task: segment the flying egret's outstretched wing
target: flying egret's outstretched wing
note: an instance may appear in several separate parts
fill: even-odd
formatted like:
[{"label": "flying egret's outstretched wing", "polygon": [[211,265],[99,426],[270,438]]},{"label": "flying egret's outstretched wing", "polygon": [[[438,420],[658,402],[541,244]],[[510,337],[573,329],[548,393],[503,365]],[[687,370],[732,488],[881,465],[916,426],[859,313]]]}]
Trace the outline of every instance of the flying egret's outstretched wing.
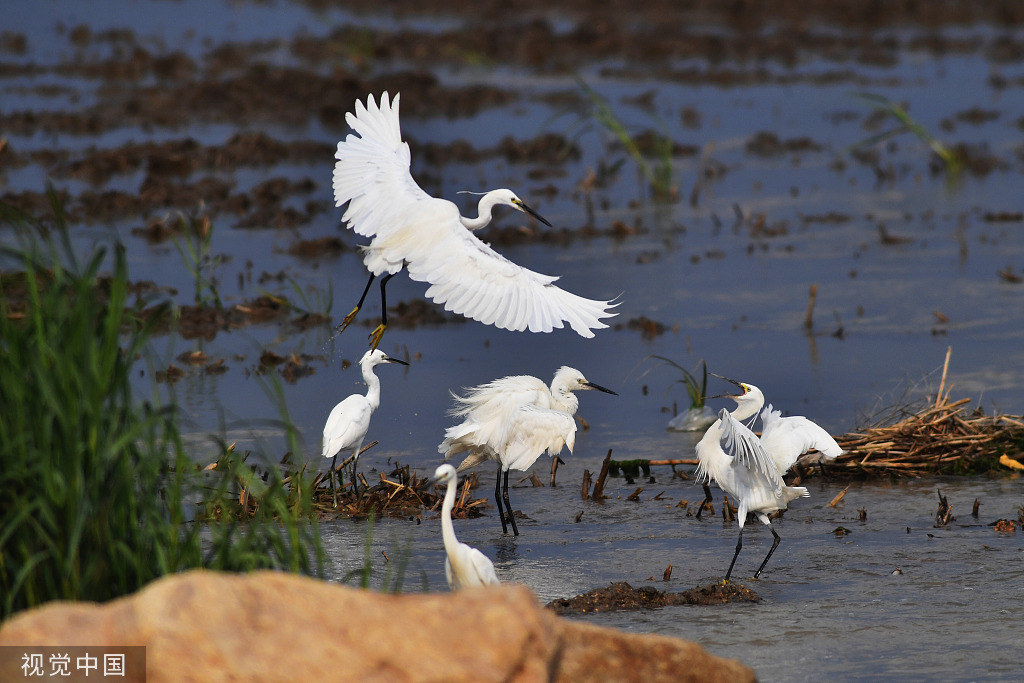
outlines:
[{"label": "flying egret's outstretched wing", "polygon": [[410,152],[408,144],[402,141],[399,123],[399,94],[389,104],[388,93],[383,92],[378,106],[371,95],[365,105],[357,99],[354,113],[346,113],[346,121],[354,132],[338,143],[333,179],[336,206],[350,203],[342,219],[358,234],[372,237],[399,228],[398,219],[411,204],[433,199],[417,185],[410,172]]},{"label": "flying egret's outstretched wing", "polygon": [[813,448],[821,452],[823,459],[834,459],[843,453],[842,449],[827,431],[804,416],[781,417],[781,411],[775,410],[770,403],[761,413],[763,427],[760,439],[781,474],[787,472],[800,456]]},{"label": "flying egret's outstretched wing", "polygon": [[374,238],[364,251],[364,263],[374,275],[398,272],[405,264],[412,279],[431,284],[425,295],[446,309],[496,327],[517,331],[548,332],[567,323],[583,337],[594,337],[593,330],[608,327],[600,319],[616,315],[608,311],[617,304],[582,298],[553,285],[557,277],[540,274],[513,263],[489,247],[463,225],[455,203],[431,197],[416,184],[409,171],[410,157],[409,145],[401,140],[398,111],[398,94],[391,103],[384,92],[379,107],[370,96],[365,106],[357,100],[355,113],[345,117],[354,131],[338,144],[333,180],[336,206],[349,205],[342,218],[356,233]]},{"label": "flying egret's outstretched wing", "polygon": [[365,435],[369,426],[372,410],[369,404],[362,395],[354,394],[337,404],[331,412],[326,423],[324,430],[322,456],[331,457],[341,449],[354,447],[357,441]]},{"label": "flying egret's outstretched wing", "polygon": [[[436,238],[422,243],[418,253],[405,255],[409,276],[415,280],[430,283],[426,296],[451,311],[496,327],[516,331],[546,332],[563,328],[565,322],[582,337],[594,337],[593,330],[608,327],[600,319],[616,315],[609,310],[616,305],[608,301],[589,300],[566,291],[552,284],[559,278],[541,274],[517,265],[495,251],[462,225],[453,204],[450,211],[438,211],[447,215],[448,230],[434,230]],[[435,200],[437,209],[447,209],[439,203],[451,204],[442,200]],[[383,249],[386,242],[378,240]]]},{"label": "flying egret's outstretched wing", "polygon": [[556,455],[560,452],[563,446],[567,446],[571,452],[574,447],[576,425],[573,416],[561,411],[530,405],[524,405],[509,418],[503,449],[505,469],[526,470],[545,452]]},{"label": "flying egret's outstretched wing", "polygon": [[764,479],[766,483],[774,489],[776,495],[781,494],[784,483],[781,475],[770,456],[754,433],[723,408],[719,414],[721,429],[719,441],[720,446],[725,453],[733,458],[748,471]]}]

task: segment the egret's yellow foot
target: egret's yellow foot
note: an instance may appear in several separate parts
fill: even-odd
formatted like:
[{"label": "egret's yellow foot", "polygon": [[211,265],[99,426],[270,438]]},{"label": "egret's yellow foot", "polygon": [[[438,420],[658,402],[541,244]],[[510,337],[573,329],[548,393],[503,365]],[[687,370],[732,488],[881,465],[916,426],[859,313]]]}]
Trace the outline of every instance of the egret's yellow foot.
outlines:
[{"label": "egret's yellow foot", "polygon": [[383,324],[378,325],[369,336],[371,343],[370,345],[372,350],[376,350],[386,329],[386,325],[382,323]]},{"label": "egret's yellow foot", "polygon": [[339,334],[342,332],[352,323],[361,307],[356,306],[343,320],[337,327]]}]

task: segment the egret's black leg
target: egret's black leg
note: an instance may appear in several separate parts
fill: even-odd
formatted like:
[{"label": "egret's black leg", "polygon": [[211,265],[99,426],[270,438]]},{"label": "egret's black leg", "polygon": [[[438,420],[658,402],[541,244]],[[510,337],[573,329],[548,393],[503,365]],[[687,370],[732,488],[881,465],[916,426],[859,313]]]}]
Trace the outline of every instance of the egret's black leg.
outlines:
[{"label": "egret's black leg", "polygon": [[500,463],[497,470],[497,474],[495,490],[495,500],[503,530],[503,534],[507,534],[507,525],[502,504],[501,491],[502,469]]},{"label": "egret's black leg", "polygon": [[386,284],[396,273],[389,273],[381,279],[380,285],[381,297],[381,309],[382,323],[370,334],[371,346],[372,349],[376,349],[379,344],[387,326]]},{"label": "egret's black leg", "polygon": [[338,506],[337,495],[337,491],[335,479],[336,475],[336,462],[337,454],[336,452],[332,460],[331,468],[330,472],[331,484],[334,502],[334,507],[337,508]]},{"label": "egret's black leg", "polygon": [[508,520],[511,524],[515,536],[519,535],[508,493],[508,487],[509,471],[505,470],[504,474],[503,499],[508,515]]},{"label": "egret's black leg", "polygon": [[766,565],[769,559],[779,544],[781,539],[772,526],[768,526],[774,537],[773,543],[770,549],[753,578],[757,579]]},{"label": "egret's black leg", "polygon": [[741,525],[739,535],[734,555],[731,562],[724,580],[725,582],[729,581],[735,562],[740,552],[742,545],[742,536],[743,528]]},{"label": "egret's black leg", "polygon": [[345,330],[350,323],[354,320],[358,312],[361,308],[363,304],[371,285],[375,279],[375,275],[371,272],[369,278],[362,294],[357,304],[354,308],[344,319],[341,324],[338,325],[339,333]]},{"label": "egret's black leg", "polygon": [[701,503],[697,510],[696,519],[700,521],[702,512],[706,506],[710,508],[713,499],[711,493],[709,486],[705,483],[703,487],[705,495],[705,499]]}]

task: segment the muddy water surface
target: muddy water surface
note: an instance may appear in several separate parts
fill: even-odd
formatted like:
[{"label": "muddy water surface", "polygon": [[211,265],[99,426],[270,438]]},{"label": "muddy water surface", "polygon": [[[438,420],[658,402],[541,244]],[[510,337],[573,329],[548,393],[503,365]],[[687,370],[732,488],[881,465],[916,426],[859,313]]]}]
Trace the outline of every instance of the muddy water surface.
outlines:
[{"label": "muddy water surface", "polygon": [[[133,277],[183,306],[195,303],[196,283],[173,241],[179,211],[214,226],[205,275],[226,306],[250,307],[261,296],[284,297],[296,307],[268,320],[210,325],[156,339],[153,357],[140,363],[139,391],[178,400],[201,462],[214,454],[209,432],[276,456],[283,450],[280,409],[264,386],[277,381],[315,466],[323,422],[333,404],[362,385],[354,368],[380,308],[371,297],[361,324],[334,338],[330,323],[310,326],[302,311],[342,318],[366,282],[354,236],[340,227],[329,184],[334,144],[347,133],[343,117],[358,96],[401,90],[403,132],[412,144],[414,176],[426,190],[475,211],[462,191],[510,186],[556,226],[552,231],[504,213],[484,234],[503,254],[584,296],[621,300],[613,326],[587,341],[569,332],[525,336],[446,318],[411,317],[390,329],[381,347],[413,366],[380,368],[384,397],[370,436],[381,441],[361,462],[370,477],[393,461],[432,471],[447,418],[448,390],[525,372],[547,379],[566,363],[621,395],[583,394],[580,413],[589,423],[553,488],[515,488],[513,501],[527,516],[520,539],[500,539],[494,514],[457,523],[460,536],[496,559],[502,579],[529,584],[545,602],[620,580],[678,590],[714,581],[723,574],[735,542],[736,525],[694,520],[677,502],[701,498],[697,486],[656,472],[656,482],[619,483],[602,506],[579,499],[583,468],[596,472],[609,447],[617,458],[692,457],[692,437],[665,431],[666,422],[686,402],[676,371],[646,359],[651,353],[755,383],[778,408],[812,417],[835,434],[851,429],[879,407],[934,392],[947,347],[953,348],[948,384],[988,412],[1024,413],[1024,242],[1020,192],[1024,160],[1024,18],[1017,3],[945,3],[919,15],[911,5],[784,2],[766,14],[761,6],[669,3],[617,4],[474,3],[465,10],[422,3],[369,13],[358,4],[107,0],[89,6],[54,0],[5,19],[0,37],[0,199],[44,218],[47,180],[61,193],[79,249],[117,238],[128,247]],[[1012,635],[1020,618],[1021,540],[986,526],[1024,504],[1020,482],[997,473],[991,478],[854,485],[838,509],[827,508],[837,485],[812,482],[812,498],[798,501],[778,526],[784,542],[755,587],[763,602],[722,608],[677,608],[586,617],[597,623],[684,636],[753,665],[763,680],[886,679],[912,672],[931,680],[1015,679]],[[408,552],[402,590],[444,588],[438,522],[378,521],[371,558],[377,586],[398,575],[396,556]],[[598,93],[637,141],[671,140],[671,200],[659,200],[617,138],[597,122],[581,81]],[[897,125],[856,94],[887,96],[963,159],[963,171],[950,175],[922,138],[907,132],[871,142]],[[339,579],[362,560],[366,524],[339,520],[325,529]],[[753,524],[736,575],[749,577],[766,550],[767,531]],[[400,275],[389,285],[390,301],[416,304],[425,288]],[[955,524],[932,529],[938,487],[954,502]],[[152,381],[173,364],[185,373],[176,383]],[[818,285],[811,330],[804,327],[811,285]],[[209,360],[192,366],[178,356],[201,349]],[[265,350],[292,362],[261,363]],[[975,497],[983,503],[977,521],[969,514]],[[623,500],[641,484],[640,502]]]}]

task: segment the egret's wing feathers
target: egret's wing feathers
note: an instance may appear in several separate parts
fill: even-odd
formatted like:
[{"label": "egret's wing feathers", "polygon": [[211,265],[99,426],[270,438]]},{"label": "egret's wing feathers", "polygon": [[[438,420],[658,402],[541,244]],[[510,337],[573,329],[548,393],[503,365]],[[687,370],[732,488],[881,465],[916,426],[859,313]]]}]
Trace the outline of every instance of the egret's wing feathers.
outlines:
[{"label": "egret's wing feathers", "polygon": [[476,457],[471,455],[460,467],[460,471],[473,467],[487,458],[497,459],[494,454],[502,447],[506,426],[506,418],[523,405],[536,404],[548,407],[550,403],[550,392],[542,381],[532,376],[522,375],[500,378],[468,390],[465,396],[451,394],[456,404],[448,413],[454,416],[465,418],[463,422],[448,428],[445,433],[445,440],[438,446],[438,451],[448,457],[467,450],[476,453]]},{"label": "egret's wing feathers", "polygon": [[337,404],[331,412],[324,428],[322,457],[331,457],[342,449],[355,447],[356,443],[364,437],[368,429],[372,413],[372,409],[364,396],[355,393]]},{"label": "egret's wing feathers", "polygon": [[560,452],[563,446],[568,446],[571,452],[574,446],[576,427],[575,420],[568,413],[532,405],[524,405],[511,416],[507,425],[502,452],[505,456],[504,463],[507,469],[525,471],[545,452],[555,455]]},{"label": "egret's wing feathers", "polygon": [[763,477],[775,491],[777,496],[781,491],[784,484],[781,476],[772,459],[755,434],[723,408],[718,415],[721,422],[721,433],[719,443],[724,452],[737,460],[739,464],[751,472]]},{"label": "egret's wing feathers", "polygon": [[384,91],[377,106],[372,96],[368,97],[366,105],[357,100],[354,113],[346,113],[346,121],[354,132],[338,143],[333,179],[333,186],[336,206],[350,203],[342,218],[357,234],[368,236],[386,234],[399,225],[398,220],[410,205],[432,198],[420,188],[410,174],[410,151],[407,143],[402,141],[399,123],[399,94],[389,104],[388,93]]},{"label": "egret's wing feathers", "polygon": [[[553,285],[558,278],[533,271],[518,265],[498,253],[460,223],[457,208],[444,200],[433,200],[431,210],[420,215],[401,232],[404,238],[406,230],[416,230],[417,238],[377,240],[370,250],[388,250],[379,257],[387,262],[405,259],[410,279],[431,284],[425,295],[450,311],[497,327],[516,331],[547,332],[562,328],[566,322],[581,336],[593,337],[593,330],[608,327],[600,319],[616,315],[609,310],[617,304],[583,298]],[[421,204],[415,208],[422,210],[427,205]]]},{"label": "egret's wing feathers", "polygon": [[781,417],[781,411],[775,410],[770,403],[761,413],[763,425],[761,441],[781,473],[785,473],[800,456],[812,449],[819,451],[825,459],[833,459],[842,454],[843,450],[826,430],[804,416]]},{"label": "egret's wing feathers", "polygon": [[491,560],[479,550],[464,543],[460,543],[447,554],[445,566],[446,576],[450,587],[454,590],[482,586],[500,584]]}]

